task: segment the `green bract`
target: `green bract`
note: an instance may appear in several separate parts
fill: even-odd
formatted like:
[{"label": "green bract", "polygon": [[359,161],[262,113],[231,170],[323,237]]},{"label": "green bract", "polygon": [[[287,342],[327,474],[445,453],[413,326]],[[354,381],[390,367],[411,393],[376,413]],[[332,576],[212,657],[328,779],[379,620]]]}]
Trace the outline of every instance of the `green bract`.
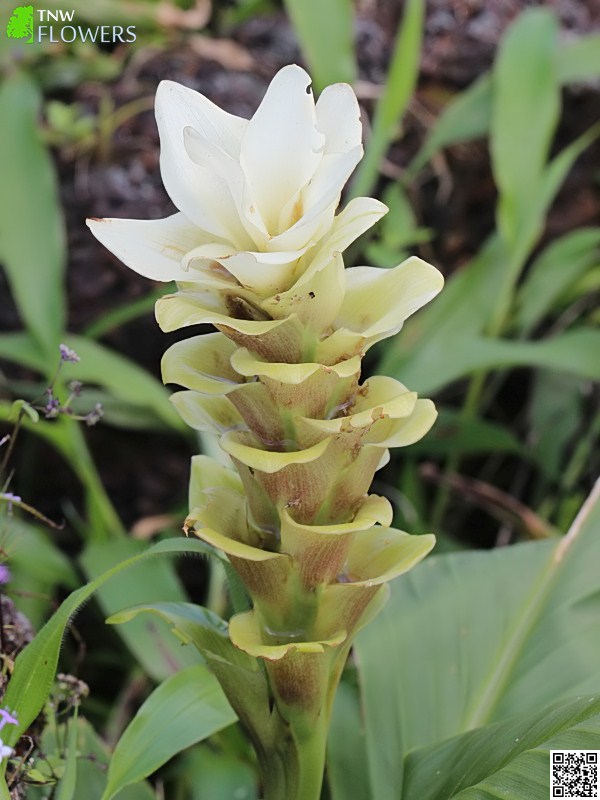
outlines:
[{"label": "green bract", "polygon": [[[434,546],[433,535],[413,536],[390,527],[393,509],[385,498],[367,494],[375,472],[388,461],[388,448],[409,445],[425,435],[435,420],[436,408],[394,379],[377,376],[360,383],[361,359],[371,345],[400,331],[405,319],[441,291],[443,278],[435,268],[414,256],[390,271],[367,267],[344,268],[342,251],[381,216],[386,207],[371,198],[357,198],[335,217],[342,186],[362,153],[357,103],[350,86],[339,84],[324,91],[315,108],[307,73],[293,65],[278,72],[254,118],[249,122],[225,114],[200,95],[171,83],[160,88],[157,100],[164,182],[181,212],[165,221],[100,220],[90,223],[96,236],[133,268],[153,278],[178,281],[179,291],[158,301],[155,314],[163,331],[211,322],[219,332],[178,342],[163,358],[163,380],[185,387],[171,398],[182,417],[192,428],[219,434],[222,449],[232,458],[231,470],[202,455],[193,460],[188,530],[227,555],[252,600],[252,609],[230,619],[228,633],[199,633],[189,638],[204,654],[257,747],[266,799],[319,798],[325,738],[335,689],[355,633],[379,611],[387,595],[387,582],[417,564]],[[234,647],[213,644],[227,635]]]}]

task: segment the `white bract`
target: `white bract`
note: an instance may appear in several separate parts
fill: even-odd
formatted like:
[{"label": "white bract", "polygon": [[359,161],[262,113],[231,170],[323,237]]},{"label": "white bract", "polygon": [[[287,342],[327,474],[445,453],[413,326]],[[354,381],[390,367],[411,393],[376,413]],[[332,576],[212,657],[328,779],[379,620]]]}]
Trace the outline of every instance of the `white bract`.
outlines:
[{"label": "white bract", "polygon": [[287,289],[310,255],[310,249],[332,232],[339,252],[388,211],[385,205],[370,197],[351,200],[341,216],[334,217],[343,187],[362,155],[359,106],[351,86],[342,83],[326,87],[315,105],[307,72],[293,64],[278,71],[255,114],[249,121],[227,113],[199,93],[171,81],[162,81],[156,95],[156,115],[161,141],[161,172],[164,185],[180,212],[161,220],[92,219],[87,222],[95,236],[131,269],[154,280],[188,282],[202,280],[217,261],[235,280],[264,296]]}]

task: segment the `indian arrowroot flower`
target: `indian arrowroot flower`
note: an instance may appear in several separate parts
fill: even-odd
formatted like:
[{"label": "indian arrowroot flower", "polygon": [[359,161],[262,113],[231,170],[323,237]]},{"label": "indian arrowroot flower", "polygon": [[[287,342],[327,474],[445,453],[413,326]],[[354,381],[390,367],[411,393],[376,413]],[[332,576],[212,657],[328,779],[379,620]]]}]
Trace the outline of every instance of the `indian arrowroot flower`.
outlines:
[{"label": "indian arrowroot flower", "polygon": [[178,281],[178,291],[157,301],[156,316],[163,331],[212,322],[218,332],[182,340],[167,350],[162,363],[164,381],[185,387],[171,397],[183,419],[195,429],[217,433],[234,470],[201,455],[193,458],[189,514],[184,527],[226,556],[250,596],[251,610],[235,614],[226,625],[203,612],[191,621],[189,609],[155,608],[201,649],[258,750],[264,800],[317,800],[321,788],[327,730],[334,694],[355,634],[377,613],[388,596],[387,582],[416,565],[435,544],[432,535],[413,536],[390,527],[393,515],[388,499],[368,493],[375,471],[388,462],[389,448],[409,445],[424,436],[436,418],[435,408],[395,379],[377,375],[361,382],[361,359],[373,344],[400,331],[405,319],[440,292],[444,280],[435,268],[414,256],[390,271],[363,266],[345,269],[341,252],[385,211],[383,204],[369,198],[354,199],[336,216],[341,189],[362,153],[358,108],[352,88],[341,84],[328,87],[314,105],[307,73],[293,65],[279,71],[250,122],[226,114],[203,97],[175,84],[160,84],[156,113],[161,134],[161,167],[165,186],[182,212],[164,221],[96,220],[89,223],[95,235],[131,268],[156,279]]}]

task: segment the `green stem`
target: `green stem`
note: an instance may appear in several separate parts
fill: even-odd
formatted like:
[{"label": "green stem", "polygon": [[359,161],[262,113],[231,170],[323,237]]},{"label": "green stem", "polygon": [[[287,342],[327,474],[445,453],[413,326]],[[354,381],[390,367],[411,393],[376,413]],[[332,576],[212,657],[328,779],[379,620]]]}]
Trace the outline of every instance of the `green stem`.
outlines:
[{"label": "green stem", "polygon": [[[284,728],[271,748],[266,748],[259,756],[263,786],[263,800],[320,800],[324,772],[328,726],[328,716],[324,710],[317,721],[310,725],[302,724],[297,726],[292,723]],[[286,724],[282,720],[282,728]]]}]

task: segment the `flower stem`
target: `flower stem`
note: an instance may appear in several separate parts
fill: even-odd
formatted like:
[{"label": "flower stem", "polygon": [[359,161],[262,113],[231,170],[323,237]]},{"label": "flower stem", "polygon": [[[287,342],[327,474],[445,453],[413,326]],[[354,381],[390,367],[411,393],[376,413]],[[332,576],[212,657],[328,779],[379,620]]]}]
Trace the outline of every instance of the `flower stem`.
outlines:
[{"label": "flower stem", "polygon": [[279,738],[274,747],[264,750],[264,759],[259,756],[263,783],[263,800],[320,800],[325,763],[328,722],[327,715],[323,712],[314,724],[297,726],[292,723]]}]

